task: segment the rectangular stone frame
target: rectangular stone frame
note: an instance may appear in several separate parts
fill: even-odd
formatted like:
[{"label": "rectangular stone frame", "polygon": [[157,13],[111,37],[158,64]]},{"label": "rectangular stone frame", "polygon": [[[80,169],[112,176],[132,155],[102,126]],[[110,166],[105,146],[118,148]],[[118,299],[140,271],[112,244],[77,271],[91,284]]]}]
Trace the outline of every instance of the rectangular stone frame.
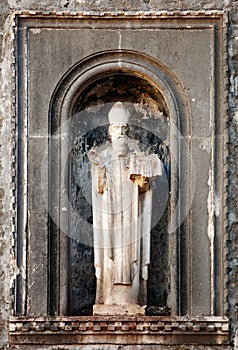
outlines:
[{"label": "rectangular stone frame", "polygon": [[[226,249],[221,244],[226,241],[226,214],[224,208],[226,199],[224,178],[226,171],[225,159],[226,153],[224,142],[226,138],[224,131],[227,104],[225,87],[227,70],[225,59],[227,47],[226,42],[226,15],[221,12],[198,12],[121,13],[37,13],[33,12],[17,14],[16,49],[17,73],[17,108],[16,112],[18,132],[17,159],[19,166],[17,175],[18,179],[16,197],[18,206],[16,219],[17,227],[17,265],[20,271],[16,279],[15,317],[10,320],[10,335],[13,343],[36,344],[44,340],[48,344],[78,343],[83,344],[88,342],[88,328],[92,334],[92,343],[106,342],[107,336],[102,325],[98,326],[99,319],[94,317],[85,319],[81,317],[75,318],[70,317],[62,319],[47,316],[49,312],[49,273],[48,260],[50,263],[48,240],[48,209],[39,186],[35,186],[32,180],[40,181],[39,175],[40,163],[44,157],[48,142],[48,118],[40,119],[35,111],[41,106],[43,115],[48,116],[49,103],[42,99],[41,92],[46,86],[39,86],[39,94],[31,95],[35,86],[34,75],[37,80],[41,70],[47,77],[47,69],[52,68],[47,63],[47,55],[43,66],[43,61],[35,60],[39,67],[33,69],[36,52],[29,55],[33,36],[39,34],[42,28],[49,33],[53,31],[88,29],[101,30],[109,25],[119,33],[130,20],[131,28],[149,29],[194,30],[202,31],[208,28],[214,39],[211,50],[214,62],[213,85],[214,102],[219,100],[218,106],[210,106],[215,126],[212,134],[205,138],[195,135],[193,147],[194,156],[207,147],[209,140],[216,146],[216,155],[211,149],[211,178],[214,183],[210,195],[214,195],[213,191],[220,195],[223,219],[215,217],[214,212],[218,210],[214,197],[208,203],[212,214],[209,219],[212,241],[215,235],[224,239],[215,240],[213,248],[220,252],[211,268],[208,288],[211,298],[209,303],[205,305],[206,290],[198,295],[196,291],[199,286],[191,287],[196,281],[193,268],[192,260],[196,262],[203,249],[197,250],[200,240],[196,230],[199,225],[196,221],[196,205],[194,213],[190,212],[189,219],[185,224],[191,233],[186,238],[189,248],[185,253],[191,262],[185,266],[179,265],[179,271],[185,269],[184,274],[188,281],[181,281],[177,287],[180,300],[179,312],[191,315],[188,319],[178,316],[174,318],[153,318],[133,319],[133,327],[126,318],[115,320],[116,325],[106,317],[100,320],[109,324],[109,330],[123,329],[123,335],[128,330],[147,330],[143,338],[137,337],[138,341],[145,341],[148,345],[156,340],[151,333],[156,332],[157,344],[167,344],[172,334],[174,344],[215,344],[228,343],[228,335],[227,320],[224,316],[227,308],[226,292],[220,291],[220,287],[223,283],[226,290]],[[56,73],[53,80],[44,83],[50,85],[52,93],[63,73],[76,62],[76,55],[72,52],[71,62],[64,62],[59,72],[56,64],[54,68]],[[67,295],[60,294],[57,308],[62,311]],[[203,313],[203,305],[213,317],[195,317]],[[43,40],[39,45],[50,48],[50,35],[49,42]],[[121,336],[120,344],[128,344],[128,337]],[[60,289],[64,283],[56,279],[55,286]],[[61,327],[58,322],[71,323],[68,328]],[[187,295],[184,302],[182,292],[182,288],[186,288]],[[79,330],[80,336],[72,336],[75,329]],[[204,331],[204,342],[199,335],[200,331]],[[54,335],[61,334],[63,329],[63,339]],[[59,273],[66,274],[66,271],[59,269]],[[212,272],[217,274],[214,281]],[[130,36],[126,45],[130,46]],[[201,269],[200,275],[207,272]],[[47,335],[43,330],[50,330]],[[37,318],[40,314],[44,318]],[[51,96],[47,96],[49,102]],[[203,197],[200,202],[204,203]]]}]

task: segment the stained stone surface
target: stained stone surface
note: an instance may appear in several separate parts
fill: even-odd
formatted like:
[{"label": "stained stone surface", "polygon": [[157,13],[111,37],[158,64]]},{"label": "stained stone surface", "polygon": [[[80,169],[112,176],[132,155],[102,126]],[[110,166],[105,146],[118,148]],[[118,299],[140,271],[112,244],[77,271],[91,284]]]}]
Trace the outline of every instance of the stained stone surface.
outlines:
[{"label": "stained stone surface", "polygon": [[[21,1],[15,0],[0,0],[0,48],[1,58],[0,69],[1,95],[0,114],[1,146],[0,167],[1,177],[0,184],[1,188],[0,237],[1,246],[0,255],[1,276],[0,289],[1,320],[0,325],[0,350],[9,349],[8,334],[8,317],[11,313],[13,298],[12,280],[17,272],[9,248],[12,243],[11,229],[10,224],[12,216],[12,206],[13,200],[11,191],[13,171],[13,162],[11,150],[14,146],[15,139],[11,134],[12,122],[11,117],[14,113],[11,103],[14,103],[12,81],[11,61],[13,49],[11,28],[12,24],[10,16],[14,9],[25,11],[31,10],[78,11],[88,11],[95,10],[99,11],[126,10],[134,11],[147,10],[163,11],[196,10],[224,10],[229,12],[229,32],[227,45],[229,46],[228,56],[229,70],[228,76],[229,102],[229,120],[228,124],[229,140],[228,154],[225,164],[228,168],[228,199],[227,203],[228,215],[229,249],[226,256],[228,260],[229,284],[227,288],[227,297],[230,307],[227,314],[231,322],[231,334],[234,339],[237,326],[238,284],[238,265],[237,261],[238,249],[237,233],[238,229],[238,207],[237,203],[238,193],[237,165],[238,161],[237,143],[238,133],[238,51],[237,45],[238,39],[238,6],[237,1],[226,0],[222,1],[204,0],[200,1],[180,0],[167,1],[153,0],[126,0],[116,1],[103,0],[99,1],[57,0],[25,0]],[[54,350],[62,349],[69,350],[99,350],[103,349],[107,350],[132,349],[162,350],[165,346],[123,346],[105,345],[101,348],[97,345],[83,346],[55,346],[42,345],[33,347],[37,350],[49,349]],[[237,347],[237,341],[230,346],[222,345],[214,347],[208,346],[173,346],[165,348],[172,350],[212,350],[233,349]],[[31,350],[33,346],[11,346],[11,349],[26,350]],[[84,249],[91,262],[92,254],[89,247],[82,247],[82,256]],[[156,241],[160,235],[152,233]],[[12,262],[12,268],[8,262]]]}]

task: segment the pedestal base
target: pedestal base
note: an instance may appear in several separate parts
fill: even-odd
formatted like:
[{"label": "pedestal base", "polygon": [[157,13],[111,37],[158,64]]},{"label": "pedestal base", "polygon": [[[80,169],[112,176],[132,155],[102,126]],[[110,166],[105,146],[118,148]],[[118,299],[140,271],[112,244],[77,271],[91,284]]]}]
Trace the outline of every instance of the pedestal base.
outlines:
[{"label": "pedestal base", "polygon": [[141,306],[137,304],[97,304],[93,306],[93,315],[145,315],[145,310],[146,306]]}]

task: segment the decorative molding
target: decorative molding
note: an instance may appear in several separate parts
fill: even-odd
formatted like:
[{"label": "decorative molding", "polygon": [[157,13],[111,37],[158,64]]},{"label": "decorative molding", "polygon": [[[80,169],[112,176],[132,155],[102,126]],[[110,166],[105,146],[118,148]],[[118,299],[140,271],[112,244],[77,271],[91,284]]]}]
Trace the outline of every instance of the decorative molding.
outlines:
[{"label": "decorative molding", "polygon": [[[16,64],[17,60],[16,55],[16,30],[17,32],[16,23],[16,17],[14,13],[9,16],[9,31],[7,34],[8,38],[3,39],[7,41],[8,49],[8,57],[7,59],[9,79],[8,78],[9,84],[8,99],[5,100],[10,104],[6,109],[6,113],[9,113],[10,118],[9,133],[9,138],[8,143],[10,159],[9,161],[10,177],[8,186],[10,193],[10,221],[8,221],[5,228],[5,232],[10,232],[10,254],[9,258],[11,262],[11,276],[13,276],[16,272],[15,260],[16,256],[16,180],[17,158],[17,151],[16,147],[17,143],[17,139],[16,124],[17,124],[16,117],[17,114],[16,109],[17,81]],[[14,308],[15,290],[15,282],[13,278],[10,283],[10,298],[12,306],[12,310]],[[7,90],[5,86],[5,93]]]},{"label": "decorative molding", "polygon": [[[156,335],[156,340],[157,344],[166,344],[171,341],[177,344],[185,342],[182,339],[190,337],[189,342],[196,343],[220,344],[223,340],[228,339],[228,323],[226,319],[218,317],[197,319],[192,321],[187,318],[176,318],[170,319],[152,317],[143,321],[138,318],[132,321],[127,316],[126,320],[109,320],[93,318],[84,318],[77,317],[74,322],[74,318],[32,318],[15,318],[10,320],[10,334],[12,338],[20,340],[24,337],[30,341],[35,341],[36,336],[53,338],[53,335],[63,334],[70,339],[72,335],[75,339],[78,335],[78,328],[83,335],[92,331],[90,324],[99,328],[98,333],[93,332],[92,336],[95,340],[99,333],[107,332],[105,335],[111,337],[122,331],[117,329],[118,323],[122,322],[123,328],[122,332],[126,335],[126,327],[130,329],[138,336],[149,334]],[[173,22],[173,28],[180,28],[182,21],[191,20],[190,22],[183,22],[183,27],[188,27],[191,22],[194,27],[200,27],[205,28],[213,25],[209,23],[209,19],[218,20],[224,30],[223,43],[221,50],[225,58],[221,58],[224,68],[224,81],[224,109],[223,113],[224,119],[222,122],[226,123],[228,106],[227,103],[227,93],[228,75],[226,62],[227,52],[227,41],[226,37],[227,27],[227,14],[223,11],[137,11],[126,11],[104,12],[96,11],[74,12],[64,11],[60,12],[56,11],[22,11],[13,13],[21,18],[23,24],[29,22],[29,27],[45,27],[43,22],[47,22],[46,26],[55,26],[54,21],[50,18],[55,18],[60,21],[68,18],[73,20],[65,25],[64,29],[70,28],[74,20],[81,19],[89,20],[98,18],[104,20],[104,26],[107,19],[114,25],[115,20],[125,19],[138,21],[138,27],[140,24],[139,20],[163,20],[159,23],[165,23],[167,19]],[[223,176],[224,180],[223,184],[223,206],[224,210],[223,219],[223,236],[224,248],[222,254],[224,257],[223,273],[224,277],[224,303],[223,307],[225,315],[227,308],[227,243],[228,239],[227,232],[227,210],[226,203],[227,191],[226,187],[227,181],[227,129],[225,129],[222,136],[224,136],[224,158]],[[109,326],[116,328],[115,334],[110,333],[110,329],[105,326],[105,322]],[[66,322],[67,329],[61,329],[60,322]],[[12,64],[14,69],[13,73],[15,77],[15,69],[16,63],[14,59]],[[13,136],[16,137],[15,132],[15,121],[13,121]],[[16,168],[15,156],[13,154],[13,164]],[[13,232],[15,232],[15,221],[13,218]],[[142,324],[143,330],[136,329]],[[134,326],[130,326],[130,322],[136,322]],[[200,24],[199,19],[206,19]],[[86,327],[85,332],[79,327]],[[76,328],[71,323],[75,322]],[[15,200],[13,197],[13,209]],[[17,22],[20,27],[22,23]],[[13,247],[15,250],[15,245],[13,241]],[[201,334],[203,338],[205,340],[200,339]],[[13,194],[16,192],[13,187]],[[72,327],[71,331],[67,327]],[[128,342],[126,338],[122,340]],[[15,175],[13,171],[13,180]],[[172,340],[169,338],[172,334]],[[50,329],[46,328],[50,325]],[[29,329],[26,333],[25,329]]]},{"label": "decorative molding", "polygon": [[228,176],[229,168],[228,166],[229,148],[228,144],[229,140],[229,132],[228,128],[229,112],[228,95],[229,77],[228,56],[228,16],[224,16],[224,20],[223,25],[225,29],[223,36],[223,51],[222,53],[224,65],[223,63],[224,70],[223,77],[224,84],[223,87],[224,98],[223,99],[223,109],[224,121],[223,119],[224,127],[224,147],[224,157],[223,180],[224,183],[223,186],[224,191],[223,196],[223,219],[224,224],[223,228],[224,238],[224,255],[223,253],[224,263],[224,314],[227,314],[229,309],[228,296],[229,281],[228,268],[229,241],[228,228],[228,207],[227,203],[228,197]]},{"label": "decorative molding", "polygon": [[202,317],[189,319],[188,317],[162,317],[132,316],[89,316],[67,317],[40,317],[32,318],[28,317],[10,318],[9,327],[10,340],[12,344],[90,344],[104,344],[109,342],[116,344],[199,344],[216,345],[229,343],[228,323],[228,319],[224,317]]},{"label": "decorative molding", "polygon": [[22,11],[15,11],[14,13],[18,15],[25,16],[58,16],[56,17],[64,16],[84,18],[87,17],[101,17],[99,18],[105,17],[128,18],[128,17],[151,18],[176,17],[196,17],[200,16],[211,17],[216,17],[223,16],[227,11],[215,10],[208,10],[192,11],[188,10],[182,11],[93,11],[95,10],[89,11],[26,11]]}]

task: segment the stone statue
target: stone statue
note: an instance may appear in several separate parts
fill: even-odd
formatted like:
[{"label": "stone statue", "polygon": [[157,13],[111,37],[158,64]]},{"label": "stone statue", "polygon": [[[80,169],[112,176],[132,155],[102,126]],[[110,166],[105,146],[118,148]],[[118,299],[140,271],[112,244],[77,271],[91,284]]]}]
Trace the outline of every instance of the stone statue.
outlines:
[{"label": "stone statue", "polygon": [[109,120],[109,143],[104,150],[92,149],[88,152],[88,157],[92,165],[92,194],[94,241],[94,262],[97,282],[96,291],[96,301],[94,307],[94,314],[144,314],[147,301],[147,290],[148,266],[150,262],[150,237],[152,206],[152,189],[150,185],[150,180],[162,175],[162,166],[159,157],[153,153],[149,155],[141,152],[136,141],[128,138],[128,132],[129,112],[121,102],[116,102],[108,114]]}]

